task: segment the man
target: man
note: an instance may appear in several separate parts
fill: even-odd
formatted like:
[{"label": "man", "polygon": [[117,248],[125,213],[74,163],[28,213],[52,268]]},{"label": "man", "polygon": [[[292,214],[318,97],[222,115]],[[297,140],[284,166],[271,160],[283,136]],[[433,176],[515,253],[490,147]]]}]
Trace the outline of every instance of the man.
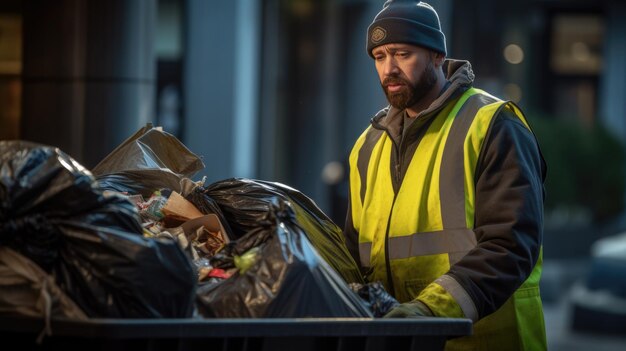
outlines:
[{"label": "man", "polygon": [[473,335],[448,341],[445,349],[482,350],[546,350],[545,328],[539,290],[542,260],[543,187],[546,166],[535,138],[521,110],[513,103],[503,101],[472,86],[474,75],[468,61],[446,60],[446,45],[437,14],[429,4],[412,1],[387,1],[368,29],[367,52],[373,58],[382,86],[390,105],[378,113],[356,142],[350,156],[350,205],[346,222],[345,234],[352,253],[365,270],[368,281],[380,281],[402,304],[384,317],[410,317],[429,316],[470,318],[475,322]]}]

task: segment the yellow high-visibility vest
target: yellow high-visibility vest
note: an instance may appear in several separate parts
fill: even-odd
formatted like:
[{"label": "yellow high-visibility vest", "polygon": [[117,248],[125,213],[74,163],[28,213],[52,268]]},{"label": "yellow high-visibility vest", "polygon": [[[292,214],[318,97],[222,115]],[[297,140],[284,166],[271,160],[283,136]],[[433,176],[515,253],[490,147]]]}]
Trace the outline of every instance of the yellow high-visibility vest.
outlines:
[{"label": "yellow high-visibility vest", "polygon": [[[421,294],[442,294],[441,300],[457,304],[444,289],[433,282],[444,274],[478,243],[474,232],[475,186],[474,175],[481,148],[492,120],[502,108],[508,108],[531,130],[520,109],[512,103],[500,100],[478,89],[469,88],[456,102],[445,107],[434,117],[413,155],[397,193],[393,189],[391,175],[391,160],[393,141],[384,131],[369,127],[358,139],[350,155],[350,188],[353,226],[359,234],[359,253],[362,266],[369,267],[368,280],[382,282],[388,290],[391,286],[398,302],[406,302],[419,298]],[[472,350],[543,350],[547,349],[544,321],[539,289],[542,261],[542,253],[540,249],[538,261],[526,281],[498,310],[474,323],[474,335],[448,341],[445,349]],[[462,311],[457,305],[444,307],[434,313],[444,317],[447,311]]]}]

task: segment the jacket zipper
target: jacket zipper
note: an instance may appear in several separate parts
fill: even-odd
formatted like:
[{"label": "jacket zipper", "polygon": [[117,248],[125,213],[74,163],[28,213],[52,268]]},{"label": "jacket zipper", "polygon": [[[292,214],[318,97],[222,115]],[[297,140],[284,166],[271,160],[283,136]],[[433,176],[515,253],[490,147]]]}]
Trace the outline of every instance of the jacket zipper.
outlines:
[{"label": "jacket zipper", "polygon": [[390,264],[389,249],[389,237],[390,225],[394,206],[396,201],[397,193],[394,191],[394,195],[391,208],[391,212],[389,213],[385,236],[385,259],[387,278],[388,289],[391,296],[395,296],[395,289],[392,277],[392,273]]},{"label": "jacket zipper", "polygon": [[[395,287],[393,282],[392,273],[389,254],[389,241],[390,227],[392,215],[400,185],[400,176],[401,158],[399,152],[399,148],[394,142],[394,146],[396,151],[395,163],[394,167],[395,171],[394,173],[395,186],[393,186],[394,192],[392,203],[391,210],[388,216],[388,220],[386,228],[385,239],[385,261],[387,277],[387,282],[389,289],[390,294],[395,297]],[[393,138],[390,138],[392,141],[393,143]]]},{"label": "jacket zipper", "polygon": [[400,185],[400,178],[401,158],[399,152],[400,148],[394,141],[387,128],[382,126],[373,120],[372,119],[372,124],[376,127],[385,131],[392,142],[395,150],[395,162],[394,167],[395,173],[392,178],[393,183],[394,194],[390,214],[389,212],[385,236],[385,262],[387,277],[388,292],[393,296],[395,296],[395,287],[393,281],[389,255],[389,234],[392,215]]}]

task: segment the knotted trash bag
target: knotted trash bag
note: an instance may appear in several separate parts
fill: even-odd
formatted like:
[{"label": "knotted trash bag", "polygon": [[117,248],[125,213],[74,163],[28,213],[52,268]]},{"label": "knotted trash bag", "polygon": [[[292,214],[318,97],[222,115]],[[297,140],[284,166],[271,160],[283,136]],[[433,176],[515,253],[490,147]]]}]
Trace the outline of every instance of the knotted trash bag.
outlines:
[{"label": "knotted trash bag", "polygon": [[0,245],[11,248],[39,265],[42,269],[53,277],[56,283],[89,317],[134,318],[187,317],[193,314],[196,278],[192,263],[174,241],[143,238],[137,211],[132,203],[122,196],[105,193],[98,186],[91,173],[69,156],[57,148],[21,141],[0,141]]},{"label": "knotted trash bag", "polygon": [[364,283],[361,273],[353,258],[348,251],[342,231],[311,199],[299,191],[281,183],[241,178],[233,178],[209,184],[203,192],[218,204],[232,231],[235,239],[258,227],[258,223],[265,218],[273,202],[278,199],[291,203],[295,216],[294,220],[322,258],[348,283]]},{"label": "knotted trash bag", "polygon": [[239,270],[229,278],[217,283],[200,285],[198,289],[198,310],[204,317],[237,318],[244,317],[283,318],[318,317],[373,317],[368,308],[360,298],[318,254],[297,222],[291,204],[281,199],[275,199],[263,218],[258,221],[256,227],[234,242],[229,243],[211,262],[213,266],[236,266]]}]

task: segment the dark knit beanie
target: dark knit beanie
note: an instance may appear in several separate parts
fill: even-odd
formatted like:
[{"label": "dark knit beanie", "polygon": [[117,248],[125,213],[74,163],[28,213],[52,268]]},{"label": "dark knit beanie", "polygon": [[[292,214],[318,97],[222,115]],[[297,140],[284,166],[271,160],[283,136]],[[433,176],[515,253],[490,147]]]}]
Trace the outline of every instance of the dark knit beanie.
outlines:
[{"label": "dark knit beanie", "polygon": [[407,0],[389,0],[384,3],[383,8],[376,16],[371,24],[368,28],[367,43],[367,51],[369,55],[373,57],[372,50],[378,46],[390,43],[404,43],[418,45],[446,55],[446,49],[445,36],[442,32],[438,15],[434,9],[427,3]]}]

